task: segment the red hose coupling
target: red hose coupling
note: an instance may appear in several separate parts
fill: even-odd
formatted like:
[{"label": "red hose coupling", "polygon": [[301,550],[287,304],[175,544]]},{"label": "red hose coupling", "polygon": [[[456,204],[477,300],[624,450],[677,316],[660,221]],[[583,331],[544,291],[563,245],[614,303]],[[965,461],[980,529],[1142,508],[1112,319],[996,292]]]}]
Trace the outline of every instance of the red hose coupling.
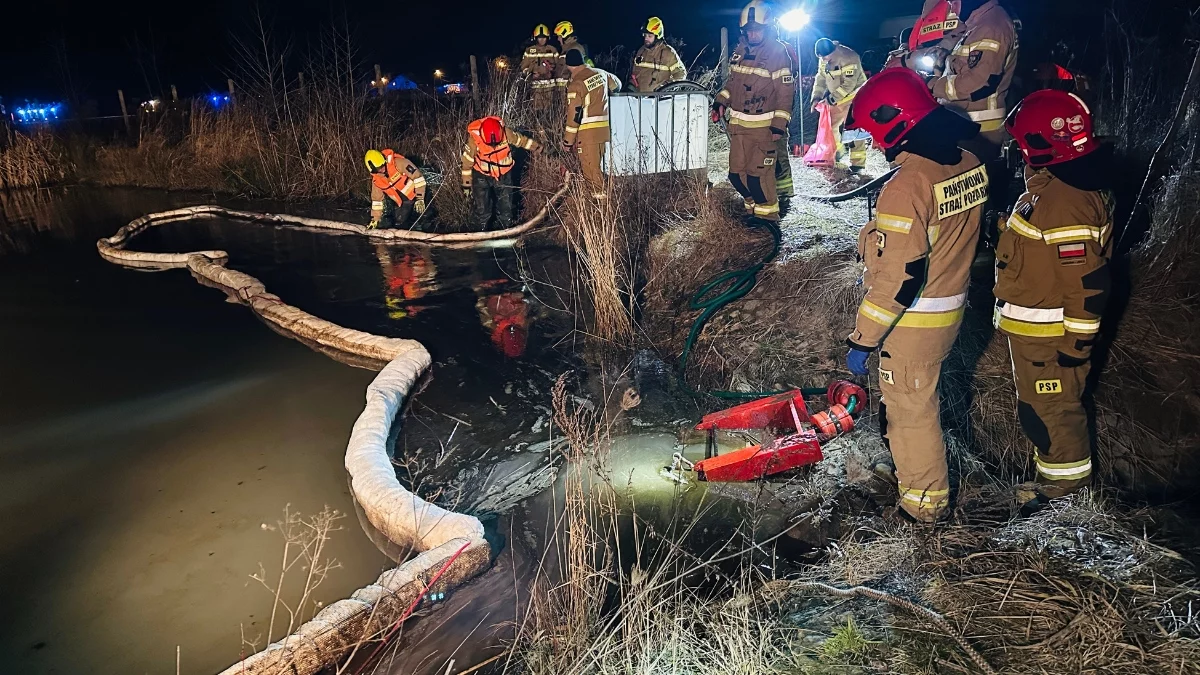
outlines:
[{"label": "red hose coupling", "polygon": [[867,403],[867,395],[864,389],[855,383],[843,380],[839,380],[831,383],[828,388],[827,393],[827,399],[831,406],[848,406],[852,396],[856,399],[855,413],[865,408]]},{"label": "red hose coupling", "polygon": [[834,404],[826,411],[819,412],[811,416],[810,420],[820,434],[830,437],[849,432],[855,427],[853,418],[844,406],[839,404]]}]

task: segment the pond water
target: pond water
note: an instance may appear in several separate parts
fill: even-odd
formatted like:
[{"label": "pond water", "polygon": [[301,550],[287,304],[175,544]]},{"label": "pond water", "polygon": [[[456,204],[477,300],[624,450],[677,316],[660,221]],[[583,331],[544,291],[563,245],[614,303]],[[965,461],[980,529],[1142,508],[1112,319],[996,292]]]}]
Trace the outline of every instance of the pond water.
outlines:
[{"label": "pond water", "polygon": [[[260,565],[277,573],[283,540],[270,529],[287,507],[311,515],[328,506],[346,514],[329,547],[340,563],[316,594],[325,603],[344,597],[391,565],[358,526],[342,463],[346,440],[373,373],[341,365],[265,328],[250,312],[195,282],[185,271],[140,274],[102,261],[94,242],[140,214],[211,201],[202,195],[74,188],[57,192],[0,194],[0,344],[0,512],[9,526],[0,548],[0,657],[6,673],[174,672],[177,645],[184,673],[214,673],[240,657],[243,638],[263,634],[272,596],[249,577]],[[504,418],[513,402],[547,392],[550,371],[522,360],[560,339],[541,316],[553,311],[523,300],[531,293],[510,280],[520,265],[512,251],[442,252],[372,245],[359,238],[215,221],[167,226],[136,239],[135,248],[178,251],[217,246],[230,251],[233,267],[258,276],[280,297],[322,317],[363,330],[420,339],[435,357],[434,383],[414,414],[414,427],[433,430],[404,443],[443,442],[458,424],[457,443],[483,447],[526,422],[488,425],[488,416]],[[270,205],[237,204],[268,211]]]},{"label": "pond water", "polygon": [[[277,576],[283,540],[272,528],[286,508],[310,515],[329,507],[345,514],[328,550],[340,562],[314,596],[324,604],[344,597],[394,564],[359,526],[342,462],[347,438],[374,373],[345,366],[267,329],[251,312],[198,284],[183,270],[141,274],[102,261],[94,241],[144,213],[210,202],[212,197],[131,190],[74,189],[0,195],[0,345],[0,513],[10,525],[0,549],[0,656],[6,673],[171,673],[178,646],[182,673],[216,673],[244,654],[243,640],[263,636],[272,594],[249,577],[262,567]],[[577,404],[636,387],[643,404],[625,415],[611,456],[614,479],[650,521],[673,522],[679,508],[707,514],[694,523],[694,551],[727,544],[729,530],[765,500],[760,489],[733,496],[734,509],[715,508],[701,485],[684,494],[657,472],[682,445],[670,431],[698,413],[693,400],[679,393],[671,370],[649,354],[612,367],[577,353],[572,312],[564,256],[549,248],[440,250],[372,243],[360,237],[208,219],[151,228],[129,247],[149,251],[227,250],[232,268],[254,275],[285,301],[343,326],[422,341],[434,357],[433,376],[412,405],[397,443],[398,473],[425,497],[487,517],[535,491],[497,498],[509,479],[543,470],[558,459],[548,447],[552,382],[564,371],[573,370]],[[546,490],[522,508],[509,532],[541,530],[555,518],[556,490]],[[303,214],[348,220],[363,214],[308,207]],[[279,204],[237,202],[231,207],[274,212]],[[460,644],[468,637],[446,629],[437,639]],[[444,654],[422,663],[444,671]],[[697,459],[704,446],[692,444],[685,451]]]}]

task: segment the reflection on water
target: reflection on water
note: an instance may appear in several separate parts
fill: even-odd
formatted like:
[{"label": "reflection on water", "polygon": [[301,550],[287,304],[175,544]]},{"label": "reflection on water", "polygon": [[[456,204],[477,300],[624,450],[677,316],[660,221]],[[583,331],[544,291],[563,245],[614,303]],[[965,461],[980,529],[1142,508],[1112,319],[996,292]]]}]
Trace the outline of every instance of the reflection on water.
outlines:
[{"label": "reflection on water", "polygon": [[[373,373],[340,365],[268,330],[245,308],[232,305],[179,270],[143,275],[103,262],[95,252],[95,241],[143,213],[203,203],[209,198],[138,191],[75,189],[51,193],[0,193],[0,347],[6,356],[0,378],[0,512],[9,528],[0,543],[0,671],[19,673],[114,673],[171,672],[178,644],[185,672],[212,673],[239,658],[242,638],[262,633],[271,598],[248,578],[262,562],[270,573],[280,553],[279,537],[261,527],[278,519],[285,504],[309,515],[328,505],[347,514],[329,549],[342,562],[316,594],[323,603],[344,597],[391,565],[356,525],[342,462],[345,443]],[[535,318],[540,314],[517,279],[518,262],[511,251],[443,252],[400,246],[378,247],[363,238],[211,220],[156,228],[134,242],[139,249],[176,251],[218,247],[231,252],[231,266],[257,276],[279,297],[321,317],[361,330],[422,340],[435,356],[434,378],[412,414],[415,434],[405,434],[401,448],[435,448],[428,462],[448,477],[532,430],[552,372],[537,363],[565,329]],[[520,265],[543,264],[531,253]]]}]

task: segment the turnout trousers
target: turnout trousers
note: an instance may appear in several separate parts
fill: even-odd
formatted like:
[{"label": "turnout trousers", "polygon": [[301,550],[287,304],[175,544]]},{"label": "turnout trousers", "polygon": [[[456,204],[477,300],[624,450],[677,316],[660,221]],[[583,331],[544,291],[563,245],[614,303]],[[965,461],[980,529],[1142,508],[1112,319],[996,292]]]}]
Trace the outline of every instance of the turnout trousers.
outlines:
[{"label": "turnout trousers", "polygon": [[[513,226],[514,198],[513,171],[508,172],[497,179],[473,170],[471,189],[472,203],[470,223],[475,231],[503,230]],[[491,225],[494,215],[494,226]]]},{"label": "turnout trousers", "polygon": [[850,167],[865,168],[867,157],[867,140],[861,140],[851,141],[848,147],[843,141],[842,137],[846,120],[849,114],[850,102],[840,105],[831,106],[831,125],[834,137],[836,149],[836,157],[840,161],[848,151]]},{"label": "turnout trousers", "polygon": [[581,173],[592,191],[594,197],[602,197],[606,195],[602,165],[607,143],[580,142],[575,146],[580,165]]},{"label": "turnout trousers", "polygon": [[780,218],[778,197],[776,187],[776,168],[778,148],[776,140],[772,140],[770,130],[765,128],[751,133],[731,134],[729,177],[730,183],[743,198],[747,215],[777,222]]},{"label": "turnout trousers", "polygon": [[1056,348],[1052,340],[1009,336],[1009,340],[1017,398],[1017,417],[1023,432],[1033,444],[1038,486],[1046,496],[1052,498],[1062,496],[1090,484],[1092,469],[1088,416],[1081,400],[1090,368],[1090,362],[1073,368],[1058,365]]},{"label": "turnout trousers", "polygon": [[930,328],[896,327],[882,344],[879,362],[879,376],[882,399],[880,414],[880,431],[893,458],[899,485],[900,506],[915,519],[925,522],[934,522],[949,506],[949,483],[946,450],[941,427],[938,388],[942,363],[949,353],[960,326]]}]

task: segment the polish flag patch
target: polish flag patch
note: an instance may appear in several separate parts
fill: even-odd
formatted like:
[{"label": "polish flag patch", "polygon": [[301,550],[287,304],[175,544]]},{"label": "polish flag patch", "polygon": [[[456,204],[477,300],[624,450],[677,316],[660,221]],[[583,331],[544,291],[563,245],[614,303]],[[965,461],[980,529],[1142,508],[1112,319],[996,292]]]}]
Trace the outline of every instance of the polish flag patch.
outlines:
[{"label": "polish flag patch", "polygon": [[1065,263],[1072,262],[1082,262],[1086,257],[1087,253],[1085,244],[1081,243],[1070,243],[1068,244],[1062,244],[1058,245],[1058,258]]},{"label": "polish flag patch", "polygon": [[1086,246],[1082,243],[1072,243],[1070,244],[1062,244],[1058,245],[1058,252],[1059,258],[1073,258],[1086,256]]}]

